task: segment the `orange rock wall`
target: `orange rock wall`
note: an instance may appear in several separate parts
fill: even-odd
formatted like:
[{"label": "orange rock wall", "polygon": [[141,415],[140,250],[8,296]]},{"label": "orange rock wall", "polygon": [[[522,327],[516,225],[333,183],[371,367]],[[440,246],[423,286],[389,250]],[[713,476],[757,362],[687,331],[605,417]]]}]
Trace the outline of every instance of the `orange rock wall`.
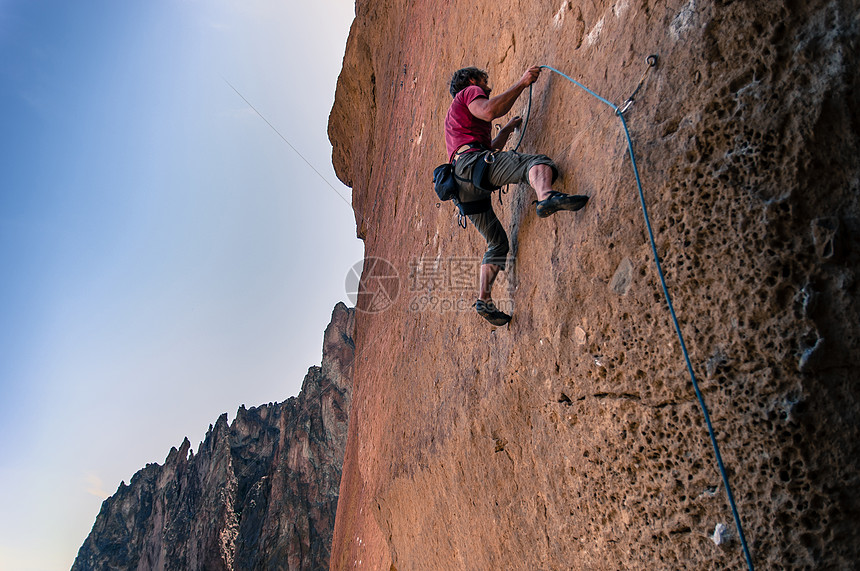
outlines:
[{"label": "orange rock wall", "polygon": [[[450,202],[438,205],[429,182],[433,167],[445,160],[442,122],[450,101],[447,86],[453,70],[471,64],[487,69],[497,93],[511,85],[529,65],[546,63],[620,104],[639,82],[649,53],[660,57],[627,115],[659,251],[690,355],[713,420],[755,562],[762,569],[851,568],[860,557],[859,495],[857,242],[860,223],[858,149],[858,2],[842,0],[753,2],[712,0],[553,2],[358,1],[329,127],[336,172],[352,188],[357,227],[368,257],[356,317],[353,403],[331,560],[331,569],[737,569],[745,566],[724,490],[656,274],[621,126],[610,109],[547,70],[535,85],[531,119],[521,150],[550,154],[564,172],[558,190],[592,196],[585,210],[537,219],[528,186],[513,186],[495,207],[512,240],[509,266],[496,283],[494,298],[514,310],[511,325],[493,329],[472,310],[483,241],[473,227],[458,229]],[[729,529],[719,544],[712,539],[718,523]],[[524,113],[525,94],[512,113]]]}]

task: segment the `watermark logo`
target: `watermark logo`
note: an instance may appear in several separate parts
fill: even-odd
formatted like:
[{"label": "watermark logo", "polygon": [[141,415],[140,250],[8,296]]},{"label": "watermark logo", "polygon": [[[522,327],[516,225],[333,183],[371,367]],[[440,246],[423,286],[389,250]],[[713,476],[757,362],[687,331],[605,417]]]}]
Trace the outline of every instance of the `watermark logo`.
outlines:
[{"label": "watermark logo", "polygon": [[[428,312],[443,313],[476,311],[474,309],[482,258],[468,257],[427,258],[412,258],[409,264],[409,282],[408,289],[411,295],[408,306],[409,312]],[[510,313],[513,307],[513,299],[498,299],[494,301],[498,309]]]},{"label": "watermark logo", "polygon": [[354,265],[347,274],[345,282],[347,296],[350,302],[360,311],[368,313],[377,313],[387,310],[396,300],[399,294],[401,285],[400,276],[395,267],[385,259],[372,257],[368,257]]},{"label": "watermark logo", "polygon": [[[397,300],[403,289],[406,293],[406,310],[410,312],[433,312],[438,313],[474,311],[474,303],[482,259],[473,257],[429,258],[425,257],[410,259],[404,282],[394,265],[382,258],[371,257],[355,264],[348,272],[345,285],[348,298],[359,311],[367,313],[380,313],[391,307]],[[513,299],[496,299],[495,304],[500,311],[511,312],[513,308]]]},{"label": "watermark logo", "polygon": [[477,278],[481,262],[481,259],[471,258],[455,257],[453,258],[413,258],[409,264],[409,291],[414,293],[419,292],[462,292],[475,289],[477,284]]}]

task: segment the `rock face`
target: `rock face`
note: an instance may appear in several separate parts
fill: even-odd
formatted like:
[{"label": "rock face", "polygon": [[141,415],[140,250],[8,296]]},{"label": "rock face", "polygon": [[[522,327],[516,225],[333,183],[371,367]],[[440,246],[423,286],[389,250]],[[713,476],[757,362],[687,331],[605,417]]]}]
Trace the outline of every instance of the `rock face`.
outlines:
[{"label": "rock face", "polygon": [[228,425],[226,413],[211,427],[196,454],[191,451],[188,439],[170,451],[164,465],[151,464],[134,475],[129,485],[122,484],[113,496],[104,501],[91,533],[80,549],[72,570],[191,570],[274,569],[307,570],[327,569],[344,451],[352,381],[354,311],[338,303],[325,334],[321,367],[310,367],[299,395],[279,404],[270,404],[250,409],[240,408],[234,421]]},{"label": "rock face", "polygon": [[[550,154],[564,173],[556,189],[592,196],[585,210],[537,219],[528,186],[513,186],[496,209],[510,236],[512,255],[493,292],[499,306],[514,308],[511,325],[493,329],[472,310],[483,241],[473,227],[458,229],[450,202],[438,205],[430,185],[431,171],[446,158],[442,129],[451,72],[468,64],[486,68],[497,94],[515,82],[529,65],[547,63],[620,105],[634,90],[652,53],[660,56],[627,114],[658,249],[689,353],[712,418],[754,560],[763,569],[846,569],[860,559],[860,422],[858,268],[860,224],[860,73],[860,7],[856,0],[750,2],[725,0],[538,2],[359,0],[329,125],[339,179],[352,186],[357,225],[368,256],[391,265],[366,264],[357,316],[355,385],[332,555],[331,569],[738,569],[746,566],[714,456],[656,274],[621,125],[610,108],[546,69],[534,86],[531,120],[521,150]],[[525,112],[525,94],[511,113]]]}]

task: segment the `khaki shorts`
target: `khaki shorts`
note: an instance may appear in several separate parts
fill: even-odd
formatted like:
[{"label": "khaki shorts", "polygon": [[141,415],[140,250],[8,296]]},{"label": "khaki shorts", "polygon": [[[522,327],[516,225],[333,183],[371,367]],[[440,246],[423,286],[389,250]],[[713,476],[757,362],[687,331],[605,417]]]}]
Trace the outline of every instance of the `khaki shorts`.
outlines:
[{"label": "khaki shorts", "polygon": [[[553,181],[557,176],[557,168],[553,161],[544,155],[521,154],[513,151],[495,153],[495,160],[490,166],[489,181],[495,186],[503,186],[516,183],[528,183],[528,172],[533,166],[543,164],[550,166],[553,171]],[[482,260],[482,264],[495,264],[504,269],[509,248],[508,238],[504,229],[491,207],[488,211],[467,216],[487,242],[487,250]],[[483,160],[488,151],[465,153],[455,163],[455,173],[458,178],[471,181],[473,167],[477,160]],[[458,180],[460,202],[468,202],[488,198],[492,193],[478,189],[469,182]]]}]

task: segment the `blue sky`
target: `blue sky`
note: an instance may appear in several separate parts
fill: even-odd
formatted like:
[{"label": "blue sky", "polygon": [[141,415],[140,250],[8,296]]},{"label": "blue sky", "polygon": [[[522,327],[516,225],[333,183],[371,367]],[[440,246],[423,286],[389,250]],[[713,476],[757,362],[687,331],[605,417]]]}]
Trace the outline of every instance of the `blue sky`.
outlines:
[{"label": "blue sky", "polygon": [[[103,498],[148,462],[160,462],[187,435],[195,448],[219,414],[296,395],[307,368],[320,362],[322,335],[336,301],[347,301],[343,279],[363,254],[348,201],[351,193],[332,174],[326,128],[353,10],[352,1],[328,0],[312,3],[293,0],[0,0],[0,287],[0,435],[0,570],[13,571],[68,569],[94,521]],[[327,180],[321,179],[225,82],[230,81]]]}]

